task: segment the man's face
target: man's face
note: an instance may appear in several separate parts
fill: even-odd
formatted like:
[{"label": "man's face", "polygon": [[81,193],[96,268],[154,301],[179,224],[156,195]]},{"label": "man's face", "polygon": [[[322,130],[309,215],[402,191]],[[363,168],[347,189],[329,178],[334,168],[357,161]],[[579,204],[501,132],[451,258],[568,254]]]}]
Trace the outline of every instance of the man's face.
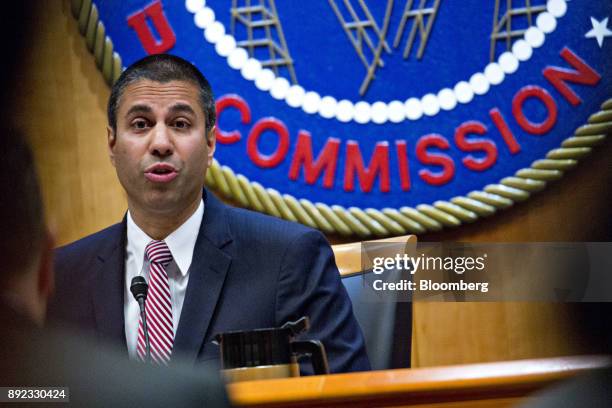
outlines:
[{"label": "man's face", "polygon": [[200,103],[198,87],[190,82],[184,81],[174,81],[162,83],[144,79],[128,85],[119,99],[116,132],[108,128],[108,142],[111,161],[116,169],[119,180],[127,193],[130,209],[151,212],[171,214],[182,211],[191,206],[196,206],[201,198],[206,169],[211,165],[215,146],[214,130],[206,134],[206,119]]}]

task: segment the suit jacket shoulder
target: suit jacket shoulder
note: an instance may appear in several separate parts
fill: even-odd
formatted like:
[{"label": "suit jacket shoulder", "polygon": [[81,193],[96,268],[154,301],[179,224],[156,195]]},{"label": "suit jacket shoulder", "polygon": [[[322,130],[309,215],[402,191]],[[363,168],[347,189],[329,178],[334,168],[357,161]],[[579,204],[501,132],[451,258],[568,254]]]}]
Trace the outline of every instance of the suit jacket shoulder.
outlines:
[{"label": "suit jacket shoulder", "polygon": [[257,244],[275,247],[287,247],[292,241],[305,234],[320,234],[318,231],[300,224],[244,209],[225,206],[232,236],[239,241],[250,241]]},{"label": "suit jacket shoulder", "polygon": [[78,278],[77,271],[92,262],[99,256],[105,255],[110,251],[120,249],[119,244],[125,232],[125,222],[120,222],[90,235],[56,249],[55,254],[55,260],[56,274],[58,279]]},{"label": "suit jacket shoulder", "polygon": [[[55,293],[49,304],[48,313],[50,322],[64,324],[95,333],[101,322],[96,322],[94,315],[94,302],[95,292],[99,288],[99,296],[106,296],[109,303],[120,303],[111,307],[114,311],[109,318],[121,320],[116,325],[123,325],[123,317],[118,315],[117,311],[123,308],[122,278],[123,274],[125,254],[125,218],[123,222],[115,224],[107,228],[59,248],[55,252]],[[101,292],[110,287],[106,295]],[[112,333],[117,332],[116,326]],[[125,339],[114,339],[120,341]]]}]

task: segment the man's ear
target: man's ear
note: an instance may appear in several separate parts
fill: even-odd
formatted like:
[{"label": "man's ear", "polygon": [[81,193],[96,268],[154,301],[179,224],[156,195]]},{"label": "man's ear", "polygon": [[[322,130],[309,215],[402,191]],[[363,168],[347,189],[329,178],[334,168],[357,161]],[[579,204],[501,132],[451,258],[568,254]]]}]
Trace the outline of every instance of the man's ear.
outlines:
[{"label": "man's ear", "polygon": [[115,160],[114,149],[116,142],[116,132],[109,126],[107,126],[107,142],[110,160],[113,166],[115,166]]},{"label": "man's ear", "polygon": [[213,158],[216,147],[216,126],[213,126],[207,133],[206,137],[208,149],[207,162],[208,160],[208,167],[210,167],[211,166],[213,162]]}]

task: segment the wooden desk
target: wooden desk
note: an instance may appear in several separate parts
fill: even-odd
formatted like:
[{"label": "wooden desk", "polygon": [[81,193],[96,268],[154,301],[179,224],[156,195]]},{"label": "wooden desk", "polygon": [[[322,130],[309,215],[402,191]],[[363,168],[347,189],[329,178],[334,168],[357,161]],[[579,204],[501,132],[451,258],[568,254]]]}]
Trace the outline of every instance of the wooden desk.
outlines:
[{"label": "wooden desk", "polygon": [[502,407],[516,405],[529,394],[556,382],[586,371],[612,364],[609,356],[576,356],[559,358],[524,360],[490,363],[424,368],[391,370],[286,379],[244,382],[229,385],[228,389],[233,402],[239,406],[342,407],[379,407],[402,406],[437,407]]}]

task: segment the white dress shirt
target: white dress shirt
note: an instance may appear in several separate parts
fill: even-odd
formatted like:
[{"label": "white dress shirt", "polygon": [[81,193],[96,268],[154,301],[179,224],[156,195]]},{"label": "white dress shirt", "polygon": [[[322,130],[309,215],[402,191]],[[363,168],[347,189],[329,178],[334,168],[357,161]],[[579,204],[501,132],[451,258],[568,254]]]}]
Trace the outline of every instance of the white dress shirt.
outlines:
[{"label": "white dress shirt", "polygon": [[[185,295],[189,278],[189,268],[191,264],[196,241],[204,214],[204,204],[202,200],[199,206],[192,216],[188,219],[177,229],[164,239],[173,257],[172,262],[165,267],[168,275],[171,298],[174,334],[176,335]],[[126,247],[124,308],[125,332],[129,356],[134,359],[138,356],[136,350],[140,313],[139,307],[130,290],[131,280],[136,276],[141,275],[149,282],[149,263],[145,255],[145,248],[152,239],[135,224],[128,210],[127,219],[127,243]]]}]

